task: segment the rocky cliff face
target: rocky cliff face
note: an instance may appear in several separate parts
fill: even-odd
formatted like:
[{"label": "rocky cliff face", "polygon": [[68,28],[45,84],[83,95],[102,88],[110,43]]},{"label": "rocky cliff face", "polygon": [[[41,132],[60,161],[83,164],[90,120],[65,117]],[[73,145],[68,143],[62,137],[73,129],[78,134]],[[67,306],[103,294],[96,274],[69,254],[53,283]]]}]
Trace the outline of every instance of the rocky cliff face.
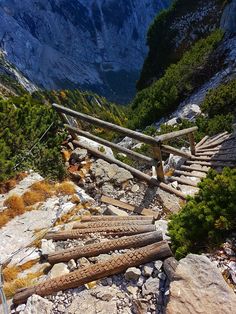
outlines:
[{"label": "rocky cliff face", "polygon": [[1,0],[0,5],[0,48],[6,52],[8,60],[15,65],[33,82],[41,87],[49,89],[80,87],[94,90],[109,97],[114,100],[126,101],[133,95],[135,83],[147,51],[145,46],[147,29],[154,16],[162,9],[168,6],[172,0],[124,0],[120,1],[112,0],[93,0],[89,1],[83,0],[43,0],[39,1],[33,0],[18,1],[14,0]]}]

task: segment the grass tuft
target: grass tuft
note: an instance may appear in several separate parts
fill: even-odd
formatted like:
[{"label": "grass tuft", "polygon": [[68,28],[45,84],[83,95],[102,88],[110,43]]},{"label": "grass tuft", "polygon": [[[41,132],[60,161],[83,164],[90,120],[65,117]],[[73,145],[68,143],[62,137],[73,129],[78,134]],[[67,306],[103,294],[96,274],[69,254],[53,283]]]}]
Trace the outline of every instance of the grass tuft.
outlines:
[{"label": "grass tuft", "polygon": [[31,185],[30,189],[33,191],[38,192],[45,195],[45,197],[51,197],[53,194],[53,186],[49,183],[45,181],[41,181],[37,182],[32,185]]},{"label": "grass tuft", "polygon": [[12,195],[4,201],[4,206],[5,206],[9,209],[7,213],[10,218],[14,218],[15,216],[23,214],[25,209],[24,202],[21,196],[16,195]]},{"label": "grass tuft", "polygon": [[56,190],[57,194],[64,195],[71,195],[76,193],[76,190],[74,186],[71,182],[67,181],[65,181],[57,185],[56,186]]},{"label": "grass tuft", "polygon": [[31,206],[39,202],[41,202],[45,201],[46,197],[45,197],[44,193],[41,193],[37,191],[28,191],[24,193],[22,197],[24,202],[25,206]]}]

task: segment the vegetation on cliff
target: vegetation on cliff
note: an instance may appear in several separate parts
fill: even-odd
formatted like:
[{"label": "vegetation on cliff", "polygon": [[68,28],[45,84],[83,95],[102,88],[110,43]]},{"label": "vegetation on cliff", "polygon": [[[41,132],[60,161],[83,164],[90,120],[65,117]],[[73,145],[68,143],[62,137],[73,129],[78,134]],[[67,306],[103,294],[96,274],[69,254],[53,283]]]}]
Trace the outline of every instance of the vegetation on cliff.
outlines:
[{"label": "vegetation on cliff", "polygon": [[[152,84],[154,80],[158,79],[163,75],[165,70],[172,64],[178,62],[186,51],[190,49],[192,45],[200,39],[205,38],[211,33],[214,28],[218,28],[222,11],[227,1],[223,0],[213,0],[209,1],[199,0],[175,0],[172,5],[167,9],[162,11],[154,20],[149,29],[147,36],[147,44],[149,48],[149,53],[144,63],[141,75],[137,85],[137,89],[140,90]],[[201,8],[201,13],[199,13],[199,8]]]},{"label": "vegetation on cliff", "polygon": [[[164,76],[147,88],[137,93],[136,97],[131,105],[131,114],[132,118],[129,124],[130,128],[141,128],[154,122],[174,111],[182,100],[189,96],[203,81],[208,79],[207,75],[203,75],[204,69],[208,63],[211,55],[221,40],[223,35],[222,31],[217,30],[205,39],[199,40],[189,51],[185,53],[182,59],[176,64],[171,65],[166,71]],[[212,73],[207,74],[212,76]]]}]

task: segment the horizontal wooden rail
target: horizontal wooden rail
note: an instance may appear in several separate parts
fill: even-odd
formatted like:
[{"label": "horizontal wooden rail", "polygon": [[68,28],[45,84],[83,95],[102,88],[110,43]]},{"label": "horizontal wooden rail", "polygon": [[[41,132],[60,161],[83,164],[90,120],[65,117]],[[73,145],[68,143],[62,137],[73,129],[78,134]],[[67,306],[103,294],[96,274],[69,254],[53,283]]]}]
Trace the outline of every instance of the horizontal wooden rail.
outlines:
[{"label": "horizontal wooden rail", "polygon": [[161,145],[161,150],[164,152],[169,153],[182,157],[189,159],[189,158],[193,157],[193,155],[189,153],[184,152],[176,148],[166,145]]},{"label": "horizontal wooden rail", "polygon": [[87,145],[83,144],[78,141],[74,140],[73,142],[74,144],[86,149],[92,154],[97,157],[101,158],[110,163],[113,163],[129,171],[136,177],[142,180],[147,182],[149,184],[156,186],[158,186],[167,192],[174,194],[183,199],[186,199],[186,197],[182,192],[175,189],[168,185],[163,182],[159,182],[154,178],[120,161],[116,159],[106,155],[97,150],[92,148]]},{"label": "horizontal wooden rail", "polygon": [[69,115],[94,125],[107,129],[118,132],[137,140],[144,143],[152,145],[159,145],[160,141],[159,142],[159,138],[154,138],[150,136],[131,130],[120,126],[115,125],[115,124],[98,119],[85,114],[80,113],[68,108],[58,105],[54,103],[52,106],[55,109],[59,112],[61,112]]},{"label": "horizontal wooden rail", "polygon": [[83,131],[77,128],[71,127],[70,125],[66,124],[65,123],[65,127],[69,130],[72,131],[77,134],[81,136],[83,136],[87,138],[103,145],[114,149],[128,155],[132,158],[138,160],[140,160],[147,164],[152,165],[156,164],[156,162],[155,160],[151,158],[138,153],[130,150],[117,144],[113,143],[101,138],[94,135],[88,132]]},{"label": "horizontal wooden rail", "polygon": [[160,142],[168,141],[169,140],[183,136],[194,132],[198,130],[198,128],[197,126],[177,131],[161,135],[155,138]]}]

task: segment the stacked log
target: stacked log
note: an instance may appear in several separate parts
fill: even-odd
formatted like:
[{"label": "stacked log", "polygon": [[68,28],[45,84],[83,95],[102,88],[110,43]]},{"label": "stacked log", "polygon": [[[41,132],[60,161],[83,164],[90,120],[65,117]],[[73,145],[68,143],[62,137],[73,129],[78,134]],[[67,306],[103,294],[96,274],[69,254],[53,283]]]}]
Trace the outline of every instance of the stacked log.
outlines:
[{"label": "stacked log", "polygon": [[58,251],[50,254],[46,256],[49,263],[53,264],[61,262],[67,262],[72,259],[78,259],[82,257],[87,257],[85,258],[97,256],[101,254],[104,254],[117,250],[135,248],[141,247],[157,242],[161,241],[163,238],[161,232],[154,232],[126,237],[123,237],[118,239],[114,239],[107,241],[99,243],[82,246],[78,246],[76,247]]},{"label": "stacked log", "polygon": [[48,280],[35,286],[17,291],[13,299],[14,304],[20,304],[26,302],[27,298],[34,294],[44,296],[52,294],[59,291],[78,287],[90,282],[109,276],[121,273],[125,271],[130,267],[134,267],[156,260],[164,259],[172,256],[172,253],[167,242],[165,240],[157,243],[153,244],[134,250],[128,252],[115,257],[113,257],[106,261],[100,262],[96,264],[88,266],[59,277]]}]

